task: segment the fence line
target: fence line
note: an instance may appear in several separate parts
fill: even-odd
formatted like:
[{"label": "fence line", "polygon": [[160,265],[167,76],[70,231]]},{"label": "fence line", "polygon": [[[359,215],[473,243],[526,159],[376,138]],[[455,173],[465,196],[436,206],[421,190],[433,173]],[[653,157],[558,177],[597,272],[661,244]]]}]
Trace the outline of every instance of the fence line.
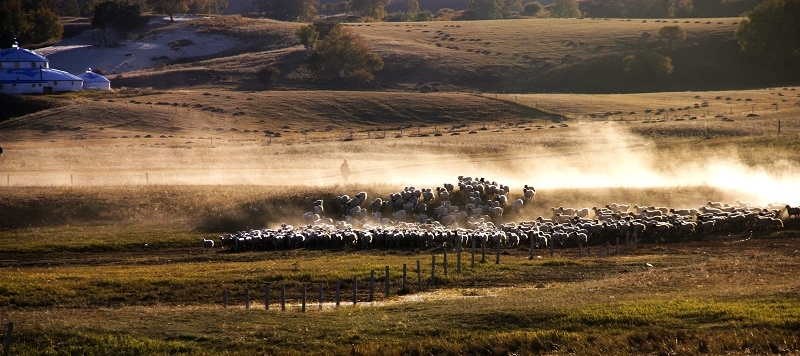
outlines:
[{"label": "fence line", "polygon": [[[411,292],[408,283],[408,271],[407,264],[403,263],[402,268],[402,274],[401,281],[393,283],[391,277],[389,265],[384,267],[384,289],[383,298],[391,298],[393,285],[397,288],[394,294],[405,294]],[[362,300],[373,304],[376,300],[375,295],[376,282],[375,270],[371,269],[368,279],[369,283],[366,296],[360,295],[358,288],[359,278],[353,276],[352,285],[352,305],[356,306]],[[417,293],[436,287],[437,254],[431,254],[431,263],[430,278],[425,281],[422,277],[421,260],[416,260]],[[613,254],[610,241],[596,247],[594,257],[598,258],[609,257],[620,254],[620,249],[627,251],[629,241],[626,237],[625,245],[620,246],[618,238]],[[299,307],[301,312],[307,312],[308,283],[299,283],[300,291],[299,299],[293,308]],[[578,258],[592,257],[593,247],[579,244],[576,249],[577,255],[571,253],[565,256],[574,256]],[[341,280],[336,280],[332,305],[337,308],[341,306]],[[280,296],[281,312],[287,312],[287,288],[286,283],[281,283]],[[264,282],[264,310],[269,311],[271,303],[270,295],[271,283]],[[318,284],[318,294],[317,299],[320,311],[325,303],[325,281]],[[244,286],[244,310],[249,310],[251,298],[249,286]],[[223,292],[223,307],[227,308],[231,301],[229,292],[226,288]],[[447,271],[448,263],[446,257],[441,262],[443,272]],[[458,265],[457,274],[461,274],[460,257],[456,260]],[[500,249],[498,249],[496,263],[500,263]],[[473,249],[472,255],[473,267],[475,258],[475,250]],[[533,250],[528,258],[533,258]],[[442,255],[447,256],[446,249]],[[486,263],[485,258],[482,263]]]}]

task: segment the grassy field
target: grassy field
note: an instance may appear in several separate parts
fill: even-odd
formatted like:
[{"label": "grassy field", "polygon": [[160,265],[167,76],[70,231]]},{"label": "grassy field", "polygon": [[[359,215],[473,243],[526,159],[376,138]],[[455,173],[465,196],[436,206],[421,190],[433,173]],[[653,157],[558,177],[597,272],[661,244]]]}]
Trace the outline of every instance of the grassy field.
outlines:
[{"label": "grassy field", "polygon": [[[602,257],[572,248],[530,252],[525,248],[503,250],[499,265],[491,253],[472,267],[469,255],[463,255],[459,273],[454,249],[449,248],[446,276],[443,247],[408,249],[313,249],[236,253],[201,248],[200,240],[238,231],[300,223],[300,216],[319,198],[334,218],[336,196],[364,191],[382,198],[407,186],[435,188],[466,174],[508,184],[514,200],[525,183],[537,187],[536,201],[505,221],[519,221],[551,216],[553,207],[592,207],[615,203],[697,208],[709,201],[800,204],[796,185],[800,160],[800,98],[795,85],[743,90],[723,90],[772,80],[768,78],[720,79],[719,73],[695,78],[720,91],[678,91],[637,94],[529,94],[551,81],[581,82],[583,69],[606,73],[587,81],[596,84],[615,74],[593,66],[605,59],[659,44],[641,39],[676,20],[610,20],[605,19],[351,24],[385,59],[389,70],[380,74],[385,91],[342,91],[308,84],[296,68],[305,56],[290,34],[301,24],[220,18],[200,20],[197,29],[249,39],[250,46],[224,57],[191,61],[111,78],[125,89],[34,97],[4,97],[0,134],[0,327],[15,323],[10,354],[83,355],[200,354],[228,355],[387,354],[579,354],[800,354],[798,218],[787,219],[781,231],[713,235],[668,243],[642,243]],[[690,33],[686,51],[702,59],[725,41],[741,19],[677,20]],[[277,64],[285,75],[276,91],[258,91],[251,74],[265,64]],[[346,158],[354,174],[343,183],[337,167]],[[384,266],[390,266],[390,296],[383,296]],[[279,285],[286,285],[287,311],[280,311]],[[341,282],[342,306],[333,305],[336,281]],[[265,282],[271,287],[271,310],[264,310]],[[378,281],[372,302],[368,286],[372,270]],[[301,307],[302,284],[309,286],[306,312]],[[402,265],[408,265],[408,287],[402,290]],[[420,94],[416,89],[426,84],[440,91]],[[358,282],[357,305],[352,304],[353,278]],[[435,277],[431,286],[431,256],[436,256]],[[324,305],[317,303],[319,285],[324,287]],[[244,308],[246,287],[253,305]],[[229,293],[228,307],[223,307],[223,291]],[[424,288],[418,288],[417,261]],[[616,92],[613,82],[601,92]]]}]

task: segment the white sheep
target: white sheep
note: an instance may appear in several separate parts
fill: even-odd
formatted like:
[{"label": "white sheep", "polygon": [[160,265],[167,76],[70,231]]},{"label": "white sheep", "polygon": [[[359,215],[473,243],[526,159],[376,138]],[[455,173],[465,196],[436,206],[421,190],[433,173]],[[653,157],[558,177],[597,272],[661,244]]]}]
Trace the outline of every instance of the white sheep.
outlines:
[{"label": "white sheep", "polygon": [[202,240],[202,244],[205,249],[208,250],[213,248],[214,246],[214,241],[211,239],[207,239],[203,238]]}]

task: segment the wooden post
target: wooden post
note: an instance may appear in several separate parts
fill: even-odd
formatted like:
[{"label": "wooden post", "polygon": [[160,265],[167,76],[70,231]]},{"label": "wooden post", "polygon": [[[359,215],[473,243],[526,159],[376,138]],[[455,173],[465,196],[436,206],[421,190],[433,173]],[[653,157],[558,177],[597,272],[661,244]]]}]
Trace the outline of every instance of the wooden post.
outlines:
[{"label": "wooden post", "polygon": [[481,263],[485,263],[486,261],[485,252],[486,244],[486,240],[484,239],[482,239],[481,244],[481,248],[482,256]]},{"label": "wooden post", "polygon": [[324,285],[321,283],[319,287],[319,307],[321,310],[323,305],[324,291]]},{"label": "wooden post", "polygon": [[435,285],[435,255],[432,255],[431,272],[431,278],[430,285],[433,286]]},{"label": "wooden post", "polygon": [[500,256],[501,246],[500,241],[498,241],[496,251],[496,264],[500,264]]},{"label": "wooden post", "polygon": [[286,307],[285,288],[285,284],[282,283],[281,286],[281,296],[280,294],[281,302],[281,307],[282,311],[286,312]]},{"label": "wooden post", "polygon": [[269,283],[265,283],[265,310],[269,310],[270,300],[270,285]]},{"label": "wooden post", "polygon": [[352,294],[353,300],[353,305],[356,305],[357,303],[357,286],[358,280],[357,282],[357,277],[354,277],[353,282],[353,296]]},{"label": "wooden post", "polygon": [[341,285],[340,280],[337,280],[336,282],[335,301],[335,306],[338,307],[340,306],[341,296]]},{"label": "wooden post", "polygon": [[226,289],[223,293],[223,307],[226,308],[227,308],[228,302],[228,292]]},{"label": "wooden post", "polygon": [[418,260],[416,261],[417,265],[417,271],[418,289],[421,290],[422,290],[421,270],[421,265],[420,260]]},{"label": "wooden post", "polygon": [[529,259],[531,259],[531,261],[534,257],[534,239],[533,237],[529,237]]},{"label": "wooden post", "polygon": [[14,326],[14,322],[7,324],[7,329],[4,347],[4,355],[6,356],[10,355],[10,349],[12,338]]},{"label": "wooden post", "polygon": [[245,309],[248,310],[249,310],[250,304],[249,287],[246,287],[245,290]]},{"label": "wooden post", "polygon": [[390,283],[389,266],[385,266],[385,297],[387,297],[387,299],[390,295]]},{"label": "wooden post", "polygon": [[475,245],[475,237],[471,238],[471,268],[474,269],[475,263],[476,246]]},{"label": "wooden post", "polygon": [[406,292],[407,290],[407,265],[405,264],[403,264],[403,269],[402,288],[403,292]]},{"label": "wooden post", "polygon": [[307,292],[306,285],[304,282],[302,285],[302,302],[301,307],[302,312],[305,312],[306,310],[306,302]]},{"label": "wooden post", "polygon": [[457,273],[460,274],[461,272],[461,246],[460,237],[459,239],[456,246],[457,254]]},{"label": "wooden post", "polygon": [[447,249],[445,246],[444,250],[443,259],[443,270],[444,276],[447,276],[448,271],[447,268]]},{"label": "wooden post", "polygon": [[375,271],[373,270],[371,270],[370,276],[369,295],[369,302],[371,302],[373,301],[375,285],[375,275],[374,277]]}]

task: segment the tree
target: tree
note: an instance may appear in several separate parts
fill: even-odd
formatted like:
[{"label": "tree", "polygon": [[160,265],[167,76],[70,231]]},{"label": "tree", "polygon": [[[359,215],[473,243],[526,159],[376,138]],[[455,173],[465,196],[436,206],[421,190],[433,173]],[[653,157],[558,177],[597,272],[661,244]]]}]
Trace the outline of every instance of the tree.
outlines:
[{"label": "tree", "polygon": [[523,9],[522,14],[528,16],[534,16],[541,12],[541,11],[543,7],[539,2],[531,2],[527,4],[526,4]]},{"label": "tree", "polygon": [[189,13],[200,14],[220,14],[225,11],[228,7],[228,0],[189,0]]},{"label": "tree", "polygon": [[386,16],[386,12],[385,7],[391,0],[350,0],[350,9],[361,16],[377,20],[381,20]]},{"label": "tree", "polygon": [[329,79],[336,78],[345,78],[357,71],[359,76],[363,76],[365,72],[370,73],[383,68],[383,60],[370,49],[364,40],[349,27],[338,25],[333,28],[327,36],[316,44],[315,53],[312,57],[309,65],[320,77]]},{"label": "tree", "polygon": [[64,6],[62,10],[62,14],[65,16],[73,17],[77,17],[81,15],[81,8],[77,0],[69,0],[65,1]]},{"label": "tree", "polygon": [[285,21],[302,21],[312,19],[316,13],[316,6],[319,0],[254,0],[254,5],[256,5],[258,12],[262,13],[265,17]]},{"label": "tree", "polygon": [[408,21],[413,21],[417,20],[417,17],[420,11],[420,6],[418,0],[408,0],[406,13]]},{"label": "tree", "polygon": [[552,5],[550,9],[551,15],[555,17],[562,18],[575,18],[581,16],[581,12],[578,5],[577,0],[555,0]]},{"label": "tree", "polygon": [[257,78],[264,86],[266,90],[274,86],[281,73],[281,72],[277,67],[271,66],[267,66],[261,68],[257,73]]},{"label": "tree", "polygon": [[189,0],[147,0],[147,3],[154,12],[167,15],[170,17],[170,21],[174,22],[173,15],[177,13],[185,13],[189,11]]},{"label": "tree", "polygon": [[507,12],[505,0],[471,0],[467,10],[469,19],[480,20],[502,19]]},{"label": "tree", "polygon": [[800,63],[800,11],[800,0],[769,0],[756,7],[753,11],[749,12],[747,18],[741,22],[735,34],[743,52],[770,64],[783,65],[790,65]]},{"label": "tree", "polygon": [[0,2],[0,36],[3,41],[1,48],[5,48],[10,47],[15,38],[22,36],[28,29],[30,27],[26,17],[20,0],[8,0],[6,1]]},{"label": "tree", "polygon": [[307,49],[313,49],[314,45],[318,39],[320,34],[316,29],[314,25],[307,25],[299,28],[295,33],[299,40],[302,45]]},{"label": "tree", "polygon": [[122,0],[112,0],[110,1],[104,1],[97,4],[93,8],[90,17],[92,26],[101,29],[113,29],[125,32],[134,30],[142,27],[147,23],[148,18],[142,15],[142,8],[137,4]]},{"label": "tree", "polygon": [[46,8],[39,8],[28,13],[28,21],[31,26],[28,35],[31,43],[40,43],[52,40],[58,41],[62,38],[63,32],[63,26],[58,15],[53,10]]},{"label": "tree", "polygon": [[660,79],[669,76],[672,72],[674,68],[670,57],[664,56],[654,52],[642,53],[627,56],[623,58],[623,71],[626,76],[635,80],[646,80],[650,81]]},{"label": "tree", "polygon": [[682,42],[687,38],[687,32],[680,26],[676,25],[674,26],[666,26],[662,27],[659,31],[659,38],[666,43],[668,48],[672,49],[673,48]]}]

